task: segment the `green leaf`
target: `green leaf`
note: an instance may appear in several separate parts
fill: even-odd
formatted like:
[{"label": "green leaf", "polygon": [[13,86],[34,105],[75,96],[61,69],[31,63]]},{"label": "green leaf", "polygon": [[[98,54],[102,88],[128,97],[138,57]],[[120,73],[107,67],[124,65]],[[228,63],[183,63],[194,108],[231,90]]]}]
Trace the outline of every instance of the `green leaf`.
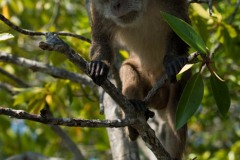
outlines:
[{"label": "green leaf", "polygon": [[201,53],[207,53],[207,49],[205,44],[203,40],[194,30],[189,24],[182,20],[176,17],[164,12],[161,12],[162,15],[164,19],[170,26],[177,35],[190,46],[196,50]]},{"label": "green leaf", "polygon": [[180,129],[196,111],[198,108],[200,104],[203,97],[204,90],[204,86],[202,78],[200,74],[195,74],[195,75],[191,77],[187,84],[179,101],[177,109],[176,118],[176,129]]},{"label": "green leaf", "polygon": [[236,38],[238,34],[234,27],[226,23],[222,23],[226,30],[227,30],[228,34],[231,38]]},{"label": "green leaf", "polygon": [[7,33],[3,33],[1,34],[0,35],[0,41],[2,41],[15,37],[11,34]]},{"label": "green leaf", "polygon": [[32,100],[35,96],[39,97],[43,95],[44,93],[45,95],[45,90],[39,87],[31,87],[33,88],[19,89],[15,89],[15,90],[20,92],[13,97],[14,101],[13,107],[14,106],[15,106],[25,103],[27,103]]},{"label": "green leaf", "polygon": [[213,73],[210,78],[211,86],[216,103],[221,114],[221,115],[226,116],[230,107],[230,104],[231,102],[228,88],[225,82],[216,77]]}]

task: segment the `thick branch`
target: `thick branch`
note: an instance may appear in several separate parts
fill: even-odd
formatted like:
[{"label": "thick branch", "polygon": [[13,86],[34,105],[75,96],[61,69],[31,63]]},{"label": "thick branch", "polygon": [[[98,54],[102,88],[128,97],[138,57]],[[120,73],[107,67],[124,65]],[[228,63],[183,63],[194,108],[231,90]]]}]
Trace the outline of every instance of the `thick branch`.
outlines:
[{"label": "thick branch", "polygon": [[0,115],[7,115],[11,117],[19,119],[24,119],[39,122],[45,124],[55,125],[59,125],[73,127],[88,127],[93,128],[108,127],[112,128],[117,127],[123,127],[128,126],[132,123],[130,121],[126,119],[122,120],[86,120],[71,118],[60,118],[44,117],[40,116],[42,115],[30,114],[22,110],[16,110],[8,108],[0,107]]},{"label": "thick branch", "polygon": [[[138,113],[132,105],[121,93],[109,80],[107,80],[103,83],[102,87],[120,106],[126,114],[127,115],[131,115],[130,119],[132,125],[139,133],[147,145],[153,152],[158,159],[171,159],[171,158],[169,154],[164,148],[156,136],[155,133],[146,122],[144,113]],[[77,53],[72,49],[55,34],[50,33],[46,35],[47,40],[45,41],[47,42],[40,42],[39,46],[44,50],[55,51],[59,52],[65,55],[72,62],[77,66],[83,71],[86,73],[87,69],[88,62],[85,60]]]}]

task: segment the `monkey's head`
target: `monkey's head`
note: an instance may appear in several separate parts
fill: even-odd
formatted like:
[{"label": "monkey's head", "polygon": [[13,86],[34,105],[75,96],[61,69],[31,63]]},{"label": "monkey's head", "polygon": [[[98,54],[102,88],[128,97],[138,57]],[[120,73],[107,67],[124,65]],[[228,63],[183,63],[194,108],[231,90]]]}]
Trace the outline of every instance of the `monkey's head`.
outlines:
[{"label": "monkey's head", "polygon": [[96,5],[97,10],[101,13],[102,13],[105,18],[110,19],[120,26],[125,26],[134,23],[142,13],[143,10],[146,5],[146,0],[93,0],[93,1]]}]

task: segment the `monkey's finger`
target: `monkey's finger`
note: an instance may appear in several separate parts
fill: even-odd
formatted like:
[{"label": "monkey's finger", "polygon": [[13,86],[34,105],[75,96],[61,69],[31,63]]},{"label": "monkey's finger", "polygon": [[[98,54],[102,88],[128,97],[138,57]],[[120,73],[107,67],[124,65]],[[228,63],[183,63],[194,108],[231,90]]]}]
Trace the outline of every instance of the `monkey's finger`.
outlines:
[{"label": "monkey's finger", "polygon": [[101,69],[99,75],[103,76],[105,73],[106,68],[104,64],[102,64]]},{"label": "monkey's finger", "polygon": [[169,77],[171,77],[176,74],[173,73],[175,73],[174,71],[174,67],[172,67],[172,65],[168,65],[166,69],[166,72]]},{"label": "monkey's finger", "polygon": [[91,77],[94,76],[95,70],[95,62],[90,62],[89,65],[89,73]]},{"label": "monkey's finger", "polygon": [[99,83],[98,79],[96,75],[96,69],[97,63],[94,61],[93,61],[89,63],[88,66],[88,73],[92,79],[94,83],[97,83],[95,84],[99,85]]},{"label": "monkey's finger", "polygon": [[91,71],[92,63],[90,61],[87,65],[87,72],[90,76],[91,75]]},{"label": "monkey's finger", "polygon": [[172,66],[173,71],[173,75],[172,76],[179,74],[178,73],[181,69],[182,68],[180,62],[178,60],[172,65],[173,67]]},{"label": "monkey's finger", "polygon": [[95,64],[95,75],[96,77],[100,76],[100,72],[102,67],[102,63],[99,61],[98,60]]}]

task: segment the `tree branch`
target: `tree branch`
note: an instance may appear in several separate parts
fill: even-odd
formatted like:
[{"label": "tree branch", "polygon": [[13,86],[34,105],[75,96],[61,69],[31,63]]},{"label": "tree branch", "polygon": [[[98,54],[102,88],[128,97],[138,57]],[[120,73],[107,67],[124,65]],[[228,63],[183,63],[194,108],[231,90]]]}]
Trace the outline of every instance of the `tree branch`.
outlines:
[{"label": "tree branch", "polygon": [[[232,24],[234,19],[235,19],[236,16],[240,6],[240,0],[237,0],[234,11],[232,13],[229,17],[228,22],[230,24]],[[215,45],[214,46],[211,50],[209,56],[210,60],[213,56],[215,52],[216,53],[218,49],[221,49],[219,48],[223,45],[219,42]],[[202,73],[206,68],[206,65],[204,65],[201,70]]]},{"label": "tree branch", "polygon": [[240,6],[240,0],[237,0],[234,11],[233,12],[230,16],[228,21],[230,25],[232,23],[236,16]]},{"label": "tree branch", "polygon": [[[169,153],[165,150],[163,146],[157,138],[155,134],[154,130],[152,130],[145,120],[145,113],[138,113],[133,106],[109,80],[107,80],[103,83],[102,87],[120,106],[123,110],[129,119],[132,126],[133,127],[138,131],[140,135],[147,145],[153,152],[158,159],[171,159]],[[87,74],[87,68],[88,62],[85,60],[77,53],[72,49],[63,41],[55,34],[50,33],[46,34],[46,42],[40,42],[38,46],[44,50],[52,51],[56,51],[59,52],[63,54],[73,63],[83,71]]]},{"label": "tree branch", "polygon": [[[1,14],[0,15],[0,20],[10,27],[11,28],[15,30],[16,31],[25,35],[34,36],[45,36],[47,32],[38,32],[26,29],[23,29],[17,26],[10,21]],[[62,36],[69,36],[79,39],[83,41],[85,41],[89,43],[91,43],[91,40],[83,36],[71,33],[65,32],[52,32],[52,33]]]},{"label": "tree branch", "polygon": [[[162,75],[162,76],[156,83],[148,93],[146,97],[145,97],[143,101],[148,105],[151,98],[158,93],[159,89],[165,84],[168,79],[169,78],[167,74],[166,73]],[[196,57],[200,54],[197,52],[195,52],[189,55],[188,56],[188,63],[191,63],[198,58]]]},{"label": "tree branch", "polygon": [[131,123],[130,121],[126,119],[120,120],[86,120],[71,118],[56,118],[45,116],[44,117],[40,115],[32,114],[30,114],[22,110],[16,110],[8,108],[0,107],[0,115],[7,115],[13,118],[30,120],[33,121],[45,124],[55,125],[59,125],[73,127],[88,127],[93,128],[108,127],[112,128],[117,127],[123,127],[131,125]]},{"label": "tree branch", "polygon": [[[77,146],[63,129],[59,126],[53,125],[49,125],[52,130],[61,138],[63,142],[69,150],[73,153],[74,157],[74,160],[83,159],[85,159],[83,155],[80,150],[79,150]],[[20,79],[4,70],[0,69],[1,74],[2,73],[20,85],[20,87],[22,87],[26,88],[30,87],[30,86],[26,84]],[[8,84],[0,83],[0,88],[2,88],[8,91],[10,94],[15,95],[17,92],[13,89],[14,87]],[[51,111],[50,111],[48,106],[44,106],[47,108],[48,108],[49,114],[52,115]]]},{"label": "tree branch", "polygon": [[[106,80],[102,86],[105,91],[118,103],[126,114],[129,119],[130,117],[130,123],[140,134],[140,135],[147,144],[147,146],[151,149],[158,159],[171,159],[170,155],[166,151],[162,145],[156,137],[154,132],[146,122],[145,119],[145,113],[138,113],[132,105],[110,81]],[[56,35],[73,35],[70,33],[64,33],[56,32],[50,33],[36,32],[19,28],[9,21],[4,17],[0,14],[0,19],[4,21],[8,25],[12,28],[20,32],[20,33],[32,36],[41,35],[46,35],[46,42],[40,42],[39,47],[45,50],[56,51],[62,53],[71,61],[82,70],[86,73],[86,70],[88,63]],[[18,65],[23,64],[27,67],[33,70],[39,70],[59,78],[66,78],[61,71],[63,69],[55,69],[54,67],[47,65],[34,61],[28,60],[26,59],[20,58],[16,60],[15,56],[7,55],[4,53],[0,55],[0,61],[2,56],[3,61],[18,64]],[[160,85],[158,86],[157,90],[163,85],[168,78],[167,76],[163,76],[162,80],[159,81]],[[73,81],[77,81],[78,78],[75,76]],[[69,73],[64,72],[68,75]],[[89,42],[91,41],[85,40]],[[40,118],[42,117],[37,117]]]},{"label": "tree branch", "polygon": [[74,159],[72,160],[77,160],[81,159],[82,160],[86,159],[78,148],[77,146],[69,136],[62,128],[59,127],[61,126],[51,125],[50,124],[51,129],[60,137],[61,137],[62,140],[66,146],[69,150],[70,151],[74,154]]},{"label": "tree branch", "polygon": [[[14,75],[9,73],[1,68],[0,69],[0,73],[4,75],[5,75],[11,79],[17,83],[15,84],[19,84],[18,85],[26,88],[30,86],[24,82],[20,79]],[[0,53],[1,55],[1,51]]]},{"label": "tree branch", "polygon": [[13,88],[14,87],[6,83],[0,82],[0,88],[1,88],[8,92],[12,95],[14,95],[16,93]]},{"label": "tree branch", "polygon": [[[54,77],[64,79],[68,79],[74,82],[87,85],[93,86],[95,85],[91,80],[90,78],[86,76],[73,73],[63,69],[44,64],[40,62],[24,58],[20,57],[0,51],[0,61],[14,64],[31,69],[31,70],[46,73]],[[0,71],[1,73],[1,69]]]},{"label": "tree branch", "polygon": [[209,0],[188,0],[188,3],[209,3]]}]

